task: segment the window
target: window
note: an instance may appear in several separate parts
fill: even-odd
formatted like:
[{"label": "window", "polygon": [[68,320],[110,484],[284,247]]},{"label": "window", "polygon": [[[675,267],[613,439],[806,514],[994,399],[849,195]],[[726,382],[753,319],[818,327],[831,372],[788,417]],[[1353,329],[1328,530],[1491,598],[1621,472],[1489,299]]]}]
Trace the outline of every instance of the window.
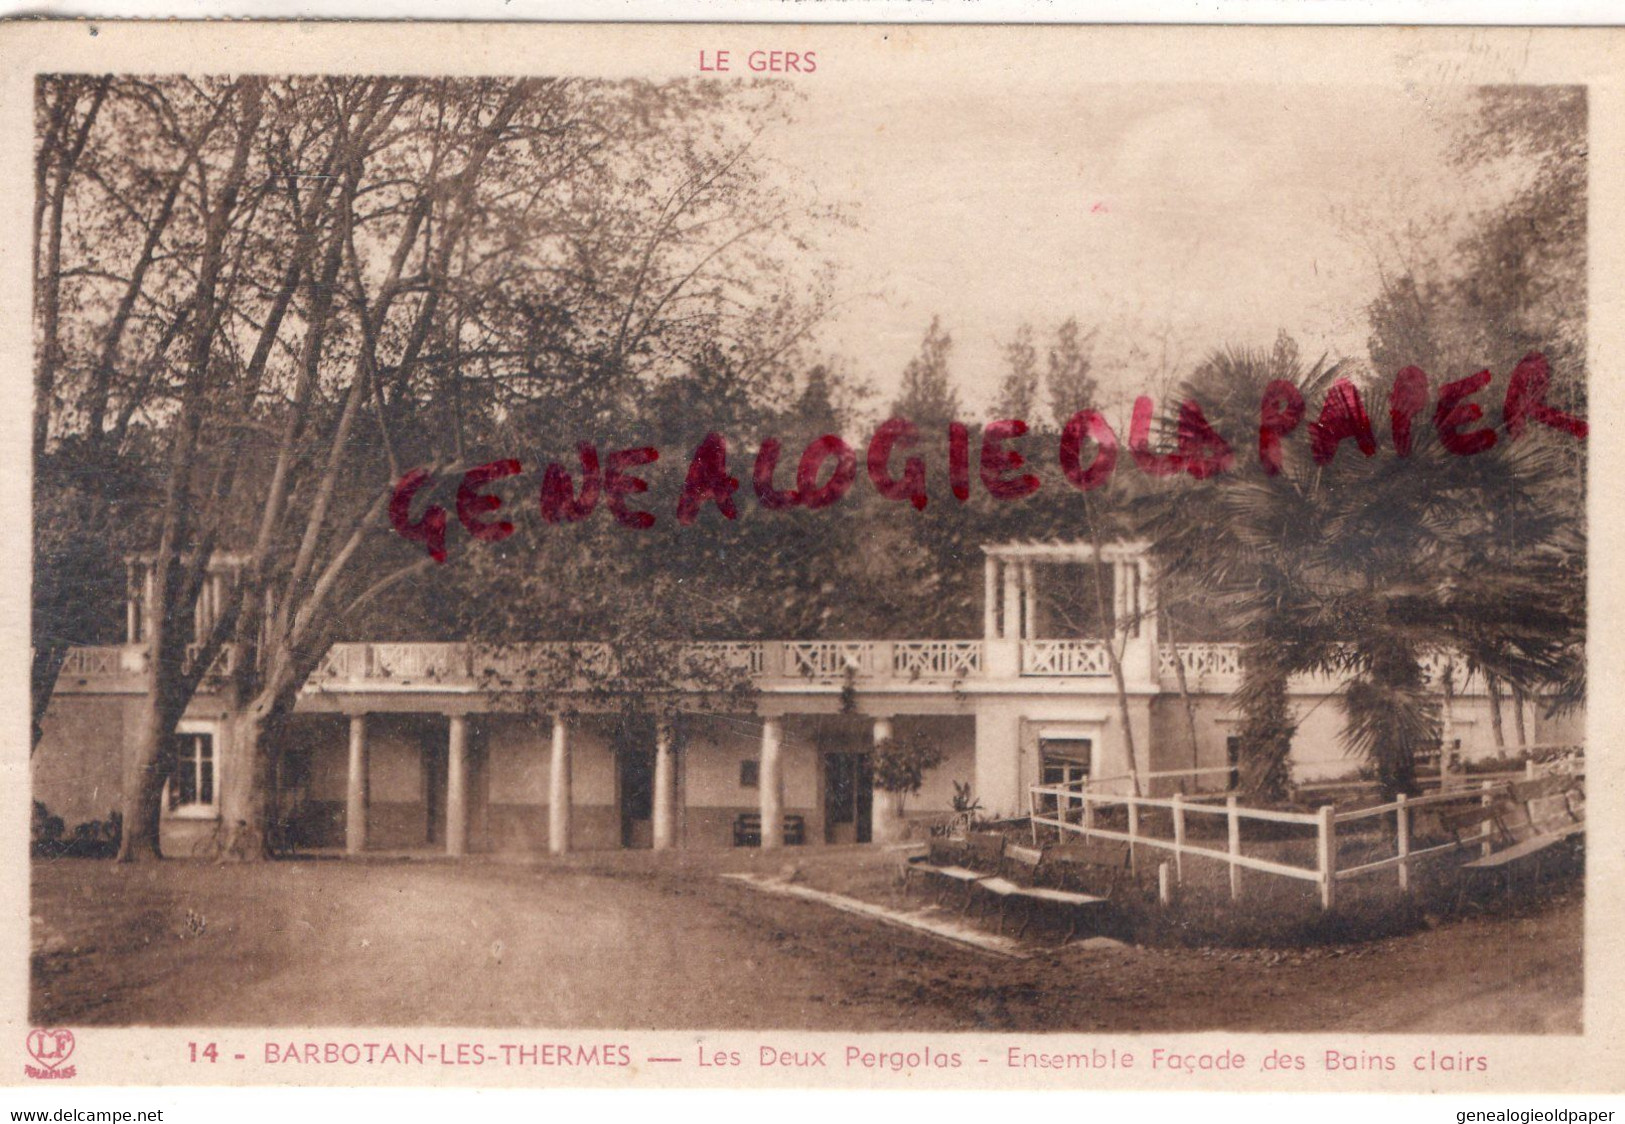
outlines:
[{"label": "window", "polygon": [[[1089,778],[1092,754],[1092,740],[1087,738],[1071,738],[1057,739],[1045,738],[1040,743],[1040,779],[1043,786],[1078,786]],[[1048,815],[1054,815],[1057,806],[1056,797],[1044,797],[1042,811]]]},{"label": "window", "polygon": [[1445,755],[1443,743],[1437,741],[1418,747],[1414,755],[1414,761],[1420,772],[1431,774],[1437,773],[1461,758],[1461,738],[1454,738],[1449,744],[1449,753]]},{"label": "window", "polygon": [[213,815],[217,805],[217,785],[215,743],[213,734],[204,732],[182,732],[174,735],[175,767],[167,787],[166,805],[171,814]]},{"label": "window", "polygon": [[739,784],[741,788],[754,789],[759,787],[759,761],[754,758],[740,761],[740,769]]}]

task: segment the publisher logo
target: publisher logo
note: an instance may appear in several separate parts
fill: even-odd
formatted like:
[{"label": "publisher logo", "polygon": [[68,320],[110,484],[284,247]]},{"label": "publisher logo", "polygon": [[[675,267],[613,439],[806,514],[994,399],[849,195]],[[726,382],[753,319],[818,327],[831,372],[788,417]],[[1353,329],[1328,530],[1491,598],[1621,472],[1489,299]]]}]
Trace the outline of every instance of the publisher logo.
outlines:
[{"label": "publisher logo", "polygon": [[35,1028],[28,1033],[26,1040],[26,1050],[40,1065],[24,1064],[25,1074],[31,1078],[48,1080],[73,1078],[76,1074],[76,1067],[65,1064],[74,1051],[75,1041],[73,1033],[65,1029],[47,1029]]}]

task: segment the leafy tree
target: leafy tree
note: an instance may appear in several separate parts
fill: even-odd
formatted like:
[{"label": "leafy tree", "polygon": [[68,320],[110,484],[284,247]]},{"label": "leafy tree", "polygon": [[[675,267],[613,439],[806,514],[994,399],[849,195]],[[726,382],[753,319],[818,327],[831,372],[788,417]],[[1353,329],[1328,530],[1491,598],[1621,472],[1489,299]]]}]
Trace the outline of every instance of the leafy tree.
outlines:
[{"label": "leafy tree", "polygon": [[1059,430],[1074,413],[1082,409],[1099,407],[1099,386],[1092,374],[1091,347],[1095,332],[1082,333],[1076,318],[1068,318],[1057,330],[1054,342],[1048,349],[1045,379],[1053,425]]},{"label": "leafy tree", "polygon": [[[1561,440],[1531,431],[1515,439],[1503,431],[1495,445],[1470,457],[1448,450],[1432,428],[1417,428],[1408,457],[1385,449],[1366,456],[1350,442],[1315,452],[1316,439],[1282,442],[1279,470],[1272,474],[1254,465],[1203,481],[1171,479],[1146,506],[1145,526],[1167,571],[1201,583],[1235,623],[1247,645],[1239,700],[1248,716],[1246,782],[1263,797],[1279,796],[1288,737],[1281,736],[1286,678],[1295,673],[1318,673],[1344,680],[1345,745],[1374,763],[1387,793],[1414,791],[1414,753],[1438,739],[1438,717],[1422,664],[1432,652],[1461,650],[1494,635],[1496,667],[1522,683],[1548,682],[1562,675],[1584,623],[1576,611],[1577,555],[1572,523],[1559,508],[1539,511],[1537,497],[1561,486]],[[1306,424],[1324,400],[1355,389],[1331,367],[1302,368],[1289,351],[1216,353],[1189,381],[1183,395],[1202,403],[1212,424],[1238,448],[1257,431],[1260,403],[1267,392],[1277,408],[1297,394],[1306,405]],[[1498,511],[1521,511],[1516,549],[1497,567],[1484,567],[1483,542]]]},{"label": "leafy tree", "polygon": [[940,318],[934,316],[923,339],[919,353],[909,361],[904,370],[900,393],[892,408],[892,416],[908,419],[923,431],[938,431],[960,416],[961,408],[958,392],[950,376],[949,363],[953,345],[952,337],[941,325]]},{"label": "leafy tree", "polygon": [[1021,419],[1036,422],[1040,376],[1033,330],[1030,324],[1022,324],[1013,339],[1003,348],[1007,369],[999,390],[995,405],[995,413],[998,418]]},{"label": "leafy tree", "polygon": [[[154,504],[142,530],[157,542],[146,710],[126,789],[124,858],[156,855],[159,795],[171,769],[168,734],[223,651],[232,652],[228,695],[241,708],[234,741],[244,759],[222,792],[223,814],[263,841],[284,720],[332,642],[371,628],[391,598],[412,588],[435,563],[390,531],[387,511],[395,483],[412,467],[448,470],[511,454],[505,425],[614,418],[671,368],[714,388],[720,362],[775,379],[814,309],[782,285],[767,284],[795,211],[749,159],[750,134],[774,113],[770,91],[545,80],[243,79],[199,81],[114,79],[81,156],[98,175],[68,175],[62,251],[44,253],[40,270],[64,295],[40,389],[47,459],[79,440],[152,450]],[[193,645],[195,600],[213,559],[229,548],[247,559],[204,642]],[[84,117],[55,113],[63,98],[95,99],[94,89],[67,78],[43,87],[42,130],[66,137]],[[100,358],[120,331],[149,359],[130,376]],[[136,221],[101,238],[93,219],[126,194]],[[68,174],[59,154],[41,175],[52,185]]]}]

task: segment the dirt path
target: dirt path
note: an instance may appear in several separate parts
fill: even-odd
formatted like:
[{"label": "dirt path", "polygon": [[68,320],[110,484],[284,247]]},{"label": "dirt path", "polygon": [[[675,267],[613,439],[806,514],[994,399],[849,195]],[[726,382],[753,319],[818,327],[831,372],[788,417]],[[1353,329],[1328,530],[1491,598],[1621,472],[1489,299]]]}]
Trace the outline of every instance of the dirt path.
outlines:
[{"label": "dirt path", "polygon": [[1472,920],[1369,945],[1298,953],[1072,948],[1021,962],[1003,961],[804,902],[751,893],[689,863],[539,865],[304,862],[245,869],[175,863],[139,869],[66,861],[35,864],[34,1020],[43,1024],[352,1025],[457,1025],[648,1028],[1007,1030],[1339,1030],[1573,1033],[1580,1029],[1582,900],[1570,895],[1519,918]]}]

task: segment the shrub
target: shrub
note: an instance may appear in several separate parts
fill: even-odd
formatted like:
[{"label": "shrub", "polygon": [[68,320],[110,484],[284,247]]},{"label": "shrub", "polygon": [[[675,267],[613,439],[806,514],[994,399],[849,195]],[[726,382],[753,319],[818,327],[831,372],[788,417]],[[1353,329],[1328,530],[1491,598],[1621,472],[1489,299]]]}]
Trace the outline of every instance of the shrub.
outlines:
[{"label": "shrub", "polygon": [[33,805],[31,853],[34,857],[53,858],[111,858],[116,855],[122,834],[122,817],[120,811],[112,810],[106,820],[92,820],[78,824],[65,839],[65,824],[61,817],[52,815],[43,803],[36,800]]},{"label": "shrub", "polygon": [[917,793],[922,785],[924,773],[940,764],[943,758],[943,752],[934,742],[916,735],[902,735],[884,739],[876,744],[873,759],[873,782],[875,787],[884,791],[905,795]]}]

